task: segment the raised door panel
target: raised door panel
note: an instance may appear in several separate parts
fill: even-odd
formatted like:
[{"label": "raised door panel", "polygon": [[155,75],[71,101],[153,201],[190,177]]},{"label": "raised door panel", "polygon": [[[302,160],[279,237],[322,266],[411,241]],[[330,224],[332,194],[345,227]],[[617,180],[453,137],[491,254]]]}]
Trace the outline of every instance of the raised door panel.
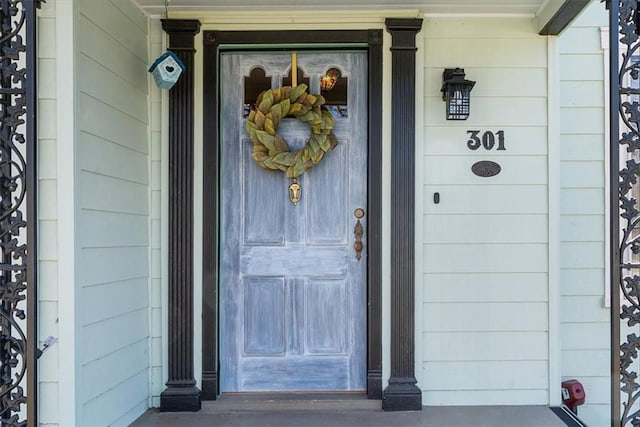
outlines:
[{"label": "raised door panel", "polygon": [[331,152],[332,162],[321,163],[314,168],[314,173],[306,178],[306,184],[308,188],[307,237],[307,244],[318,245],[345,244],[347,235],[347,220],[351,218],[347,214],[348,194],[348,167],[349,161],[347,140],[341,140],[336,148]]},{"label": "raised door panel", "polygon": [[309,280],[308,284],[305,289],[305,320],[306,342],[305,349],[307,354],[319,355],[338,354],[345,354],[348,349],[348,332],[350,328],[347,318],[350,314],[348,308],[348,298],[345,279],[337,280]]},{"label": "raised door panel", "polygon": [[283,245],[285,241],[285,213],[283,200],[277,200],[279,195],[284,200],[282,189],[285,185],[281,174],[266,174],[251,158],[252,149],[250,140],[242,140],[242,171],[239,183],[242,187],[243,199],[242,213],[244,241],[244,245]]},{"label": "raised door panel", "polygon": [[250,277],[243,280],[244,294],[244,340],[243,351],[246,356],[285,355],[285,324],[285,282],[283,278],[268,278]]}]

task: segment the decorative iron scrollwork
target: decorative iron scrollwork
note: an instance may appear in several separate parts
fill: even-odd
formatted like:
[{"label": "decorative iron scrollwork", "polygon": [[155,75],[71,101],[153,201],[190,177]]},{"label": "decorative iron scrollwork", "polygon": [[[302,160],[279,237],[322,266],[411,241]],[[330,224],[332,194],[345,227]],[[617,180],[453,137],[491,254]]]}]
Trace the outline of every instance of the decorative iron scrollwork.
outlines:
[{"label": "decorative iron scrollwork", "polygon": [[[611,154],[614,164],[621,158],[618,168],[612,167],[612,194],[617,196],[617,204],[612,200],[612,212],[613,224],[619,224],[619,233],[612,227],[612,240],[620,239],[611,246],[619,249],[612,251],[612,310],[618,311],[622,323],[612,323],[612,337],[614,344],[620,337],[619,348],[614,348],[614,364],[619,360],[619,384],[614,384],[612,399],[614,419],[620,419],[620,425],[640,426],[640,411],[638,407],[640,396],[637,368],[640,345],[640,336],[630,328],[640,323],[640,213],[638,202],[640,198],[640,121],[640,73],[638,27],[639,29],[638,0],[624,0],[616,2],[606,1],[611,13],[612,23],[617,22],[617,28],[611,28],[611,48],[612,110],[618,114],[612,114],[612,129]],[[619,48],[619,61],[616,53]],[[620,144],[615,144],[616,138]]]},{"label": "decorative iron scrollwork", "polygon": [[[28,262],[27,221],[27,192],[30,187],[27,168],[27,151],[34,147],[35,141],[27,141],[27,136],[33,136],[34,123],[32,115],[27,124],[27,107],[32,105],[35,69],[27,70],[26,64],[34,64],[34,51],[27,52],[28,47],[25,40],[33,41],[32,33],[26,33],[35,26],[35,8],[41,3],[36,0],[0,0],[0,21],[1,25],[0,44],[0,421],[3,426],[26,426],[25,411],[27,400],[25,392],[28,366],[33,366],[27,356],[34,358],[27,346],[27,337],[26,316],[36,316],[31,311],[27,312],[27,290],[33,279],[28,273]],[[29,211],[30,218],[35,218],[35,212]],[[28,387],[35,387],[35,382],[30,382]]]}]

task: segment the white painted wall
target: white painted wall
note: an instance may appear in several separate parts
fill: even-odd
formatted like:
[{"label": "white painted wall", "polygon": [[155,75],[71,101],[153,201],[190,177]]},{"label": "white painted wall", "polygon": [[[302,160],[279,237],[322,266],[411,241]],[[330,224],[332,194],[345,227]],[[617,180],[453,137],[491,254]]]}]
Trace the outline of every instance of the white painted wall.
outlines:
[{"label": "white painted wall", "polygon": [[152,254],[150,236],[151,177],[150,80],[147,71],[149,60],[149,20],[128,0],[57,0],[44,3],[39,22],[39,148],[40,208],[39,212],[40,338],[55,334],[61,341],[40,361],[40,424],[45,425],[127,425],[145,411],[150,402],[150,295]]},{"label": "white painted wall", "polygon": [[79,425],[126,425],[142,413],[149,405],[149,341],[150,231],[150,175],[149,82],[147,70],[149,62],[148,20],[129,0],[91,1],[77,1],[76,64],[77,103],[76,112],[77,128],[76,139],[78,274],[78,383]]},{"label": "white painted wall", "polygon": [[[418,301],[417,374],[426,405],[488,404],[558,404],[560,362],[558,337],[561,332],[556,311],[560,305],[557,260],[559,242],[556,212],[560,212],[557,177],[573,173],[562,165],[557,145],[559,120],[551,118],[558,109],[558,94],[550,94],[558,85],[549,81],[568,71],[557,62],[556,39],[536,36],[534,19],[426,17],[418,42],[420,62],[418,89],[426,95],[418,104],[419,121],[417,153],[421,154],[417,175],[422,193],[416,197],[423,202],[418,211],[418,265],[417,291]],[[286,21],[290,28],[326,28],[329,21],[333,27],[380,27],[383,16],[349,14],[339,17],[318,15],[301,17],[294,13],[267,21],[253,13],[213,14],[179,14],[175,17],[202,19],[204,29],[272,29]],[[444,67],[465,67],[469,78],[479,82],[473,92],[472,116],[468,122],[446,122],[440,96],[441,74]],[[471,151],[466,147],[468,129],[505,131],[507,151]],[[476,160],[493,159],[504,167],[500,176],[482,179],[471,174],[470,167]],[[385,110],[385,154],[389,154],[389,111]],[[201,124],[201,111],[196,116],[196,145],[202,147]],[[385,56],[385,97],[389,99],[389,56]],[[388,298],[388,267],[385,263],[384,295]],[[441,193],[441,204],[433,204],[433,192]],[[389,182],[385,181],[385,205],[388,209]],[[388,348],[385,344],[385,378],[388,374]],[[200,52],[196,53],[196,70],[200,70],[202,58]],[[161,330],[161,320],[155,317],[153,330]],[[556,183],[555,192],[550,192],[549,174]],[[388,325],[388,308],[385,304],[384,325]],[[388,55],[388,37],[385,33],[385,55]],[[196,167],[196,183],[202,178]],[[196,373],[200,364],[196,353]],[[385,343],[390,332],[385,328]],[[197,300],[195,318],[199,317]]]},{"label": "white painted wall", "polygon": [[[417,373],[426,404],[549,404],[555,385],[549,383],[550,366],[560,366],[553,353],[548,311],[557,303],[549,292],[549,199],[549,98],[550,41],[535,35],[533,20],[427,17],[418,44],[424,103],[419,106],[423,128],[418,130],[419,180],[423,210],[419,210],[418,308]],[[58,163],[41,154],[40,174],[41,196],[40,227],[41,315],[40,336],[55,335],[57,319],[64,310],[76,310],[71,329],[67,318],[61,336],[71,337],[42,359],[40,390],[47,403],[40,408],[43,425],[71,419],[82,425],[127,424],[150,404],[157,406],[164,386],[163,369],[163,315],[166,269],[162,248],[166,239],[164,209],[166,142],[162,137],[162,93],[148,84],[146,65],[162,51],[163,38],[158,22],[151,24],[125,0],[99,2],[59,0],[47,3],[40,19],[40,64],[54,71],[41,74],[39,141],[42,153],[57,151]],[[561,40],[561,203],[562,376],[577,376],[597,391],[581,413],[595,421],[608,410],[601,397],[607,394],[602,358],[609,350],[597,347],[609,331],[598,307],[590,309],[602,290],[598,249],[603,250],[602,237],[589,235],[603,222],[603,208],[576,202],[599,200],[603,203],[601,174],[603,145],[581,143],[582,138],[595,141],[602,129],[571,128],[571,121],[597,122],[599,104],[584,94],[598,77],[581,77],[585,67],[567,66],[572,60],[589,61],[599,54],[584,45],[582,37],[597,26],[586,15]],[[446,122],[439,90],[443,68],[464,66],[470,79],[479,82],[473,92],[472,117],[466,122]],[[67,11],[77,32],[71,44],[75,75],[71,97],[55,92],[67,79],[57,58],[65,57],[52,42],[60,39],[62,24],[55,21],[54,7]],[[468,129],[506,131],[506,151],[471,151],[466,147]],[[371,28],[382,24],[382,16],[364,15],[337,22],[329,15],[311,21],[303,16],[295,26],[323,28],[328,24]],[[248,14],[231,22],[224,16],[207,16],[202,22],[216,28],[264,28],[260,18]],[[495,178],[479,178],[470,173],[470,165],[485,158],[499,162],[504,170]],[[63,247],[57,236],[70,228],[78,246],[60,264],[74,271],[54,273]],[[58,378],[58,350],[78,360],[71,379]],[[58,390],[70,381],[77,405],[68,403],[59,417]],[[62,192],[68,183],[77,184],[71,198]],[[72,285],[59,292],[57,283],[71,277]],[[62,98],[71,100],[76,107],[59,110]],[[385,69],[385,97],[389,97],[389,69]],[[73,142],[56,145],[62,136],[71,134]],[[583,354],[593,357],[586,362],[571,363]],[[440,192],[441,204],[433,204],[433,192]],[[385,372],[388,366],[388,349],[385,345]],[[389,130],[388,113],[385,109],[385,130]],[[71,211],[71,220],[57,221]],[[385,134],[385,148],[389,149],[389,136]]]},{"label": "white painted wall", "polygon": [[[38,334],[42,342],[47,336],[59,337],[58,318],[58,214],[57,187],[58,183],[56,107],[56,1],[52,0],[43,4],[38,13],[38,116],[39,120],[38,127],[38,231],[39,235],[38,250],[38,275],[39,279],[38,300]],[[39,384],[38,395],[40,402],[38,408],[39,424],[43,426],[57,426],[59,422],[59,354],[60,345],[56,344],[42,356],[39,362]]]},{"label": "white painted wall", "polygon": [[605,152],[606,148],[605,137],[604,61],[599,28],[608,26],[606,9],[599,3],[594,3],[559,39],[561,72],[560,87],[561,159],[561,198],[560,241],[562,348],[562,379],[576,378],[583,383],[587,394],[586,404],[579,409],[579,416],[590,426],[609,426],[610,410],[610,336],[609,309],[604,307],[605,267],[608,251],[604,241],[608,226],[605,217]]},{"label": "white painted wall", "polygon": [[[421,83],[425,96],[417,111],[424,112],[418,134],[418,185],[423,208],[418,211],[418,298],[417,374],[427,405],[498,404],[548,404],[555,385],[549,383],[549,366],[562,366],[562,376],[581,379],[587,388],[588,402],[580,414],[591,425],[603,425],[608,413],[608,321],[602,306],[604,271],[604,163],[602,78],[603,74],[598,28],[606,17],[596,4],[560,38],[560,183],[548,182],[549,150],[549,41],[535,35],[533,19],[426,17],[418,43]],[[62,341],[40,361],[40,423],[53,426],[72,420],[78,425],[128,424],[150,404],[157,407],[164,384],[163,372],[166,283],[165,239],[166,141],[162,138],[163,94],[149,83],[146,67],[162,51],[163,37],[158,22],[149,23],[127,0],[48,0],[39,14],[39,117],[40,337],[59,335]],[[560,187],[560,264],[562,339],[562,360],[554,360],[548,313],[556,302],[549,292],[549,218],[549,188]],[[472,117],[466,122],[446,122],[439,90],[444,67],[464,66],[469,79],[479,82],[473,92]],[[381,28],[385,12],[373,14],[295,15],[272,20],[271,30],[286,22],[289,28]],[[265,29],[263,16],[219,13],[202,17],[205,29]],[[468,129],[505,131],[507,151],[470,151],[466,145]],[[478,178],[469,171],[475,160],[496,160],[504,170],[495,178]],[[389,98],[389,37],[385,34],[385,97]],[[385,109],[385,153],[389,153],[389,111]],[[388,266],[385,262],[384,295],[389,296]],[[77,30],[71,41],[63,31],[70,24]],[[197,126],[196,143],[202,148],[201,126]],[[385,379],[388,375],[388,348],[385,344]],[[385,179],[385,201],[388,209],[389,183]],[[441,203],[433,204],[433,192],[440,192]],[[64,11],[64,20],[57,19],[56,11]],[[384,324],[388,325],[388,309],[385,305]]]},{"label": "white painted wall", "polygon": [[[160,407],[160,394],[164,390],[167,379],[167,369],[163,369],[166,364],[166,339],[166,330],[168,323],[166,310],[168,266],[167,267],[168,217],[167,193],[168,169],[167,165],[168,147],[166,139],[167,114],[163,114],[163,99],[167,98],[168,92],[160,90],[155,84],[151,83],[150,88],[151,168],[150,172],[151,188],[151,229],[150,233],[151,247],[150,329],[151,335],[150,355],[151,371],[150,379],[151,397],[151,407]],[[159,21],[154,20],[150,22],[150,41],[149,64],[164,52],[165,33],[163,32]],[[166,101],[164,105],[166,111]]]},{"label": "white painted wall", "polygon": [[[418,285],[422,294],[422,336],[417,342],[422,352],[422,362],[417,368],[424,405],[549,404],[549,365],[557,362],[550,354],[549,296],[548,201],[548,39],[536,35],[534,19],[514,19],[426,17],[424,24],[424,136],[421,142],[424,155],[416,167],[422,169],[423,213],[418,218],[422,229],[423,259],[417,260],[417,270],[424,274]],[[478,81],[472,93],[471,117],[466,121],[447,121],[440,91],[443,69],[449,67],[464,67],[468,79]],[[505,151],[469,150],[467,130],[505,131]],[[502,166],[501,174],[490,178],[481,178],[471,173],[471,165],[480,160],[493,160]],[[435,192],[440,193],[440,204],[433,203]]]}]

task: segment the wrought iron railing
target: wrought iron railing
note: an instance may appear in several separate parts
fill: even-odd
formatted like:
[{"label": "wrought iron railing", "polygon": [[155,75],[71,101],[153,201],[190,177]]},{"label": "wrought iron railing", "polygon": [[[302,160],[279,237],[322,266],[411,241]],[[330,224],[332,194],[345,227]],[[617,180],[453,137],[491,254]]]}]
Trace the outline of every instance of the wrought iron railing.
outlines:
[{"label": "wrought iron railing", "polygon": [[640,195],[640,91],[638,85],[640,70],[638,59],[640,47],[638,35],[640,20],[637,0],[606,0],[610,14],[610,76],[611,113],[610,120],[611,222],[610,226],[611,240],[611,314],[612,376],[611,425],[640,425],[640,386],[638,379],[640,340],[637,327],[640,323],[640,206],[638,202]]},{"label": "wrought iron railing", "polygon": [[34,425],[36,418],[35,398],[37,390],[35,379],[36,363],[36,343],[35,230],[35,65],[35,8],[41,3],[36,0],[0,0],[0,274],[0,423],[4,426],[19,426]]}]

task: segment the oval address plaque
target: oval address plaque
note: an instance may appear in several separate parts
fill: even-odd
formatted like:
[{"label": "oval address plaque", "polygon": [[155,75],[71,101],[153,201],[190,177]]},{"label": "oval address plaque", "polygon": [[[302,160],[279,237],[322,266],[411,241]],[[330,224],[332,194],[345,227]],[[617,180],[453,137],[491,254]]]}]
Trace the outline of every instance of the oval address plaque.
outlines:
[{"label": "oval address plaque", "polygon": [[479,161],[472,165],[471,169],[474,174],[480,177],[492,177],[498,175],[501,171],[501,167],[498,163],[491,161]]}]

